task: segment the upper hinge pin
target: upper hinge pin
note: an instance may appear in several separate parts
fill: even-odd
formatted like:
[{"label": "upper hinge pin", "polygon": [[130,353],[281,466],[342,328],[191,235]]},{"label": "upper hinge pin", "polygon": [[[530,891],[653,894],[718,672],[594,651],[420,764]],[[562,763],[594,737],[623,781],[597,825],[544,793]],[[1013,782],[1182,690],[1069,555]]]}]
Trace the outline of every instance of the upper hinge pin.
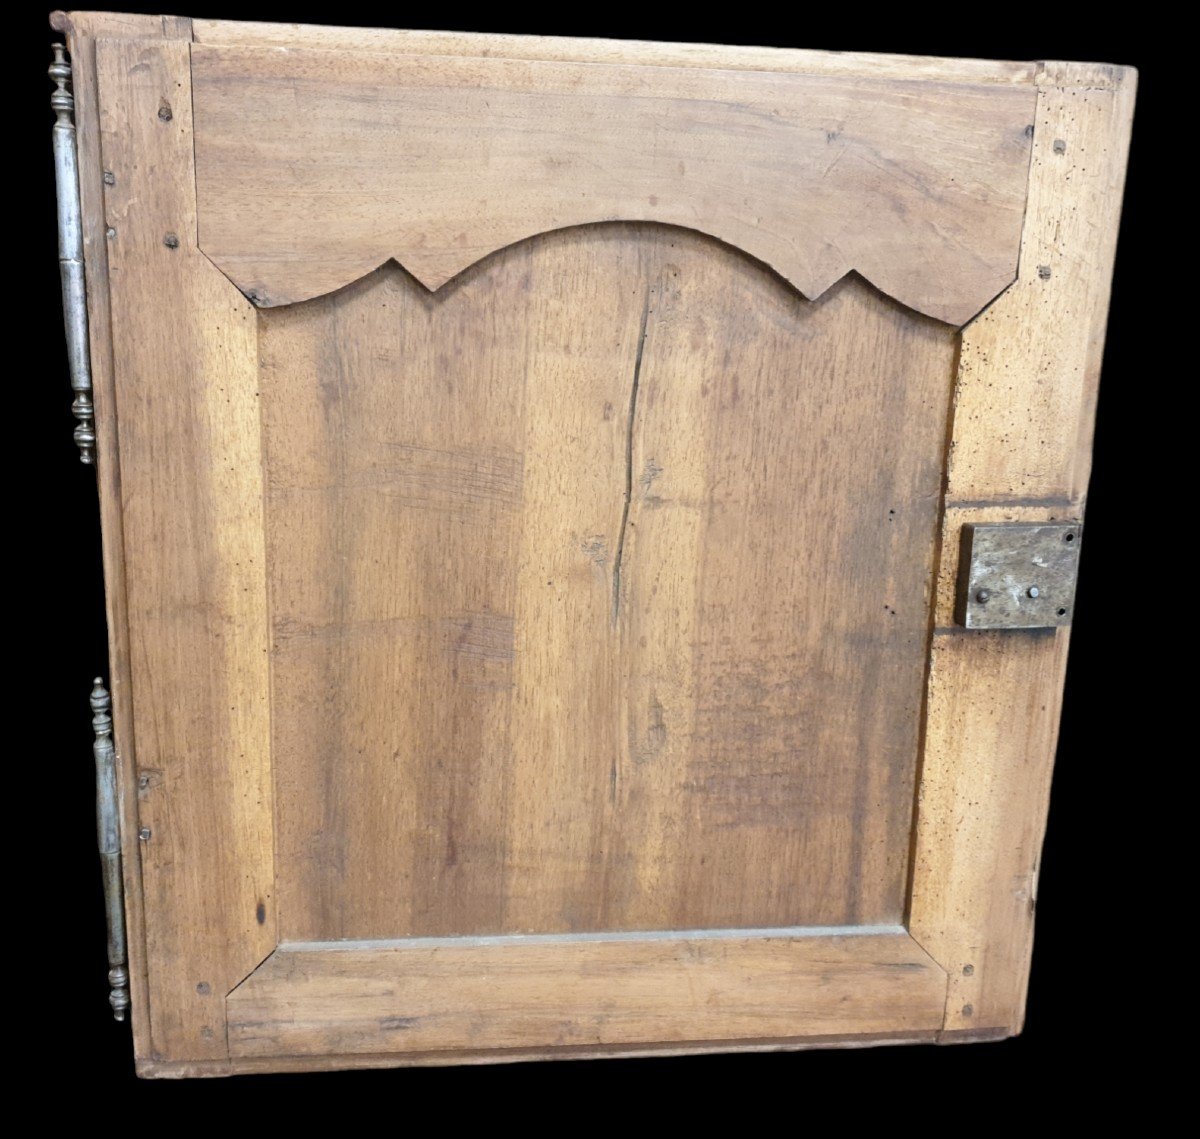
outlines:
[{"label": "upper hinge pin", "polygon": [[59,257],[70,381],[74,396],[72,411],[79,424],[73,434],[83,463],[94,464],[96,440],[89,355],[85,276],[73,97],[70,86],[72,72],[63,44],[53,44],[54,59],[49,68],[49,75],[56,85],[50,101],[56,117],[52,130],[56,177]]}]

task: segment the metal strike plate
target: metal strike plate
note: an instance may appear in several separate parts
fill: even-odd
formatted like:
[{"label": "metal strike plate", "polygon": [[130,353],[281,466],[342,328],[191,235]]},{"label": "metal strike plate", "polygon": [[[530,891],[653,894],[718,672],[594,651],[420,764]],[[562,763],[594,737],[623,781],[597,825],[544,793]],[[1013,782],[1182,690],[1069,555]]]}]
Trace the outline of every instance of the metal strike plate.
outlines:
[{"label": "metal strike plate", "polygon": [[967,524],[962,529],[956,616],[957,623],[972,629],[1022,629],[1067,626],[1072,622],[1082,529],[1079,523],[1054,523],[1046,524]]}]

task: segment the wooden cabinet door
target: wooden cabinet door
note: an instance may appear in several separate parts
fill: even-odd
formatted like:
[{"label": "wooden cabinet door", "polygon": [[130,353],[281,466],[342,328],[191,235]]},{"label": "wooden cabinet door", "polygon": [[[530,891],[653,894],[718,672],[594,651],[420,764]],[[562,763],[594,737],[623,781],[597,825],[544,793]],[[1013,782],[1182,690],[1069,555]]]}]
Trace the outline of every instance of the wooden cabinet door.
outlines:
[{"label": "wooden cabinet door", "polygon": [[141,1073],[161,1075],[988,1038],[1019,1032],[1069,613],[1032,630],[963,629],[954,618],[959,538],[965,524],[1080,521],[1134,78],[1117,68],[286,26],[82,14],[60,17],[73,59],[106,554],[135,1043]]}]

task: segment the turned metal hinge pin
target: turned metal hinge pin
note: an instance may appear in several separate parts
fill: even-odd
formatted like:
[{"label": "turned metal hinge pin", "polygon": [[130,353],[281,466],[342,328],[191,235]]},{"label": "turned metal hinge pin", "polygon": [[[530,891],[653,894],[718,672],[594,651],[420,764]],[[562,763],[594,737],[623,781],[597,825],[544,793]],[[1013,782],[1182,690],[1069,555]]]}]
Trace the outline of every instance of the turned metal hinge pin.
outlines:
[{"label": "turned metal hinge pin", "polygon": [[70,89],[71,67],[66,59],[64,44],[53,44],[54,60],[49,68],[49,75],[56,85],[50,101],[56,117],[52,132],[56,176],[59,258],[70,381],[74,396],[72,411],[78,422],[73,434],[83,463],[94,464],[96,440],[90,369],[81,214],[73,96]]},{"label": "turned metal hinge pin", "polygon": [[93,750],[96,770],[96,803],[98,843],[102,867],[108,936],[107,946],[109,969],[108,978],[111,989],[109,1000],[116,1020],[123,1021],[130,1002],[127,971],[117,787],[115,749],[112,738],[111,699],[100,678],[96,677],[90,698],[94,736]]}]

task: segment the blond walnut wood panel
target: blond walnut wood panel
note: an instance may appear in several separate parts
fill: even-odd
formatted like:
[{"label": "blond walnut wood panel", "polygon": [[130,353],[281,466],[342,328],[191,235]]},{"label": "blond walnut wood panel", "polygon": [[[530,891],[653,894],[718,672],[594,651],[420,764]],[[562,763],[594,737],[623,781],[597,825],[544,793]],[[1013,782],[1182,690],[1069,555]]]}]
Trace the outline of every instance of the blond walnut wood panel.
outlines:
[{"label": "blond walnut wood panel", "polygon": [[1090,473],[1092,436],[1137,76],[1131,69],[1047,63],[1046,84],[1039,91],[1027,217],[1022,240],[1019,280],[964,332],[958,387],[955,436],[949,462],[948,498],[952,501],[1063,498],[1076,505],[1083,503]]},{"label": "blond walnut wood panel", "polygon": [[195,41],[215,45],[296,48],[452,56],[699,67],[739,70],[798,72],[820,75],[1034,86],[1039,65],[1027,62],[745,46],[489,33],[442,32],[434,30],[348,27],[197,19],[193,21]]},{"label": "blond walnut wood panel", "polygon": [[[106,618],[109,643],[108,686],[112,695],[115,742],[118,760],[117,777],[122,833],[128,837],[138,830],[131,682],[119,458],[115,404],[106,229],[104,214],[95,42],[97,27],[110,36],[122,31],[133,38],[161,35],[163,25],[159,17],[53,12],[50,17],[51,28],[66,35],[72,65],[82,230],[87,281],[88,330],[94,407]],[[150,1054],[149,995],[146,973],[140,864],[136,858],[124,857],[122,865],[128,965],[131,1000],[129,1014],[137,1055]]]},{"label": "blond walnut wood panel", "polygon": [[382,1052],[334,1055],[326,1054],[291,1056],[237,1056],[224,1060],[170,1062],[140,1059],[135,1066],[139,1077],[168,1079],[207,1078],[270,1073],[354,1070],[520,1063],[534,1061],[697,1056],[701,1055],[763,1053],[875,1047],[938,1042],[938,1033],[934,1028],[908,1032],[813,1036],[773,1042],[712,1040],[699,1044],[582,1046],[578,1047],[553,1045],[529,1049],[432,1051],[428,1052]]},{"label": "blond walnut wood panel", "polygon": [[855,935],[794,935],[784,929],[773,935],[680,937],[665,933],[646,938],[452,940],[383,946],[283,946],[227,999],[232,1057],[423,1051],[463,1048],[485,1049],[693,1043],[707,1039],[764,1041],[855,1032],[918,1032],[940,1025],[945,995],[945,975],[903,930]]},{"label": "blond walnut wood panel", "polygon": [[621,586],[624,751],[614,772],[613,803],[617,842],[606,844],[609,892],[630,892],[638,922],[652,922],[666,896],[678,899],[664,916],[677,928],[703,925],[882,922],[899,920],[903,909],[921,688],[944,441],[956,339],[950,328],[905,312],[856,278],[844,282],[812,304],[778,287],[744,259],[726,260],[677,238],[660,269],[647,276],[649,305],[630,458],[631,493]]},{"label": "blond walnut wood panel", "polygon": [[174,1059],[199,1059],[226,1054],[222,996],[276,945],[274,926],[265,570],[254,310],[196,249],[187,43],[100,40],[96,46],[104,168],[115,174],[104,201],[109,237],[109,271],[133,706],[138,775],[146,782],[137,811],[146,841],[126,833],[126,854],[141,862],[153,1050]]},{"label": "blond walnut wood panel", "polygon": [[945,326],[907,312],[855,279],[811,304],[751,260],[708,238],[660,226],[616,225],[549,234],[490,258],[450,290],[432,296],[395,267],[330,298],[260,314],[272,607],[281,930],[287,939],[898,922],[904,902],[941,468],[957,337]]},{"label": "blond walnut wood panel", "polygon": [[[949,626],[959,529],[965,521],[1080,519],[1083,514],[1097,386],[1136,79],[1132,71],[1095,65],[1048,64],[1043,72],[1020,280],[964,332],[950,459],[937,620]],[[1068,632],[1009,635],[945,631],[934,638],[914,860],[909,929],[948,972],[950,986],[946,1022],[948,1041],[1021,1030],[1033,939],[1034,902],[1066,663]]]},{"label": "blond walnut wood panel", "polygon": [[1060,712],[1069,631],[1038,630],[1011,637],[999,632],[963,632],[936,636],[933,644],[910,922],[912,934],[946,970],[949,980],[946,1026],[952,1029],[1021,1029],[1029,969],[1037,880]]},{"label": "blond walnut wood panel", "polygon": [[1034,94],[1020,87],[526,60],[372,56],[368,67],[358,53],[198,46],[193,49],[200,246],[258,305],[276,305],[307,299],[347,284],[393,257],[432,290],[495,249],[548,230],[599,221],[646,220],[686,225],[726,241],[770,265],[812,299],[853,269],[909,308],[961,325],[1013,280],[1025,203]]},{"label": "blond walnut wood panel", "polygon": [[82,46],[91,43],[94,64],[94,43],[97,38],[155,40],[161,38],[181,38],[177,28],[167,29],[166,22],[170,17],[147,14],[82,11],[67,12],[59,10],[50,13],[49,19],[50,25],[54,30],[65,33]]},{"label": "blond walnut wood panel", "polygon": [[[744,685],[746,677],[686,648],[720,625],[722,607],[742,606],[752,627],[763,628],[772,614],[738,545],[796,614],[813,599],[788,576],[788,554],[756,539],[729,506],[750,496],[781,533],[793,525],[752,461],[765,449],[779,461],[770,429],[735,426],[733,440],[693,418],[690,389],[669,386],[673,370],[690,376],[690,342],[759,327],[695,290],[719,319],[696,319],[694,310],[676,305],[642,243],[629,297],[592,291],[587,303],[611,308],[616,336],[603,346],[592,329],[569,329],[554,367],[566,377],[564,400],[592,390],[591,374],[618,362],[638,376],[624,420],[626,494],[616,528],[620,556],[607,545],[618,431],[586,438],[567,407],[535,407],[524,379],[518,391],[485,391],[484,405],[513,417],[485,429],[454,418],[453,429],[471,441],[544,444],[546,460],[531,469],[522,456],[517,537],[511,514],[514,467],[488,465],[500,450],[477,457],[427,445],[430,431],[397,462],[363,448],[344,412],[354,387],[336,369],[385,375],[392,366],[367,348],[320,358],[299,337],[295,351],[325,380],[331,421],[348,432],[337,460],[326,465],[331,484],[348,471],[369,472],[334,504],[290,532],[266,515],[270,541],[283,551],[313,538],[349,545],[353,562],[400,558],[385,540],[393,512],[383,505],[363,531],[366,515],[342,509],[377,474],[375,489],[395,491],[406,526],[454,549],[455,531],[474,517],[487,557],[515,561],[517,572],[494,579],[468,571],[458,595],[512,606],[512,621],[460,622],[450,605],[433,609],[434,633],[398,621],[407,652],[384,677],[406,700],[443,700],[461,751],[446,746],[432,718],[416,725],[411,770],[426,789],[413,801],[394,795],[373,809],[385,836],[399,833],[429,873],[402,921],[490,922],[523,906],[534,926],[557,914],[573,928],[616,916],[634,927],[699,896],[708,913],[724,913],[752,863],[772,862],[769,819],[795,798],[792,771],[751,764],[750,785],[699,780],[679,741],[712,741],[712,709],[699,697],[724,685],[750,710],[737,729],[772,747],[788,740],[777,712],[790,699],[786,687]],[[254,314],[197,250],[189,141],[157,151],[140,103],[159,76],[181,78],[130,43],[102,154],[96,148],[96,97],[88,92],[92,35],[149,40],[188,36],[191,22],[93,13],[55,18],[69,30],[83,91],[78,100],[109,588],[119,588],[127,548],[128,637],[122,629],[123,598],[111,599],[118,746],[127,765],[137,728],[138,770],[145,777],[139,820],[127,771],[124,823],[128,865],[144,859],[149,974],[140,996],[135,945],[135,1042],[141,1071],[159,1075],[928,1040],[943,1023],[919,1016],[921,1027],[860,1027],[858,1021],[816,1035],[721,1038],[715,1028],[700,1041],[227,1054],[221,1000],[274,943],[275,904],[257,885],[272,881],[266,710],[255,698],[266,671],[239,648],[234,629],[249,630],[279,663],[307,632],[277,620],[269,629],[263,603],[262,539],[224,539],[239,518],[262,532],[264,516],[256,513]],[[924,567],[923,604],[940,627],[963,521],[1080,516],[1135,76],[1117,67],[1049,63],[1039,70],[1031,186],[1019,281],[964,332],[941,555]],[[935,636],[910,905],[912,933],[951,974],[943,1040],[987,1039],[1018,1030],[1033,931],[1031,900],[1035,884],[1067,638],[1021,633],[1018,640],[942,630]],[[907,88],[933,78],[940,89],[1028,88],[1034,67],[978,62],[715,49],[703,46],[198,23],[197,38],[215,44],[358,49],[364,75],[384,54],[426,56],[431,73],[444,53],[601,63],[623,72],[677,71],[685,89],[699,67],[741,70],[747,83],[808,77]],[[864,830],[832,825],[845,865],[825,886],[840,892],[850,918],[859,921],[887,902],[895,861],[890,819],[912,766],[893,769],[898,779],[868,764],[850,796],[876,837],[854,852],[847,836]],[[464,825],[474,841],[491,821],[477,793],[503,814],[504,826],[485,839],[533,863],[541,854],[539,803],[562,785],[571,804],[558,820],[584,838],[554,836],[548,859],[557,891],[548,900],[517,890],[508,871],[484,873],[473,851],[464,862],[458,837]],[[545,675],[547,701],[566,708],[586,693],[579,729],[617,742],[604,784],[596,768],[571,763],[571,732],[531,716],[503,696],[511,631],[512,669],[531,681]],[[599,663],[589,655],[521,659],[520,626],[564,620],[600,634],[605,604],[615,646]],[[580,546],[594,590],[559,545],[555,496],[592,503],[598,524]],[[108,363],[99,169],[125,161],[108,191],[116,254],[108,267],[117,376]],[[853,318],[869,324],[883,305],[884,318],[870,339],[879,350],[897,330],[887,324],[900,311],[852,280],[820,303],[858,305]],[[315,911],[337,922],[336,845],[323,836],[295,878],[312,871],[319,886]],[[375,725],[362,730],[354,720],[386,719],[386,703],[323,710],[343,719],[327,739],[387,741]],[[668,790],[684,779],[688,795],[733,805],[742,821],[718,835]],[[316,653],[325,681],[390,659],[341,644]],[[336,339],[367,330],[387,345],[384,316],[348,305],[327,317]],[[658,856],[699,837],[721,849],[728,881],[705,867]],[[802,798],[810,838],[851,800],[825,791]],[[722,503],[708,459],[723,450],[745,459],[741,480]],[[571,579],[561,606],[528,591],[548,558]],[[460,360],[428,353],[424,394],[460,383]],[[756,643],[762,662],[786,660],[796,627],[781,622]],[[203,475],[202,486],[176,485],[205,451],[233,457],[232,471]],[[659,569],[724,541],[694,584]],[[877,576],[898,588],[915,573],[913,557],[893,563],[874,551]],[[331,596],[336,626],[361,603],[351,572]],[[744,378],[762,364],[753,348],[724,361],[744,402]],[[604,898],[598,904],[579,853],[606,859]],[[499,779],[480,759],[498,754],[496,738],[522,744]],[[413,575],[423,591],[438,571],[448,580],[462,571],[427,557]],[[747,909],[784,905],[787,888],[768,881]],[[462,389],[474,399],[489,386],[487,367],[467,366]],[[433,298],[429,308],[496,267],[486,260]],[[381,279],[419,291],[398,269],[363,280],[349,292],[377,290]],[[828,704],[820,747],[848,745]],[[496,314],[514,362],[522,348],[511,314]],[[903,361],[939,357],[901,335]],[[791,396],[774,389],[770,414],[786,421]],[[369,1000],[354,1006],[366,1033],[378,1028]],[[168,263],[160,225],[182,238]],[[509,794],[514,770],[538,795]],[[664,425],[674,449],[645,444]],[[133,823],[149,823],[150,841],[135,844]],[[840,575],[869,594],[869,574]],[[458,332],[479,334],[469,316],[455,317]],[[177,107],[167,131],[191,129]],[[368,773],[369,761],[353,753],[345,766]],[[140,941],[139,907],[134,899],[130,936]],[[908,652],[896,643],[882,657],[894,664]],[[873,497],[845,532],[873,516]],[[355,642],[322,628],[313,639]],[[918,419],[922,393],[900,415]],[[874,456],[879,437],[863,441],[860,454]],[[924,530],[924,504],[906,543]],[[334,802],[328,820],[354,820]],[[197,726],[212,748],[192,748]],[[894,1018],[908,1015],[903,1001],[887,1006]],[[313,1031],[345,1026],[331,1015]],[[282,1022],[283,984],[272,995]],[[812,424],[828,434],[831,425],[817,413]],[[937,602],[929,593],[932,572],[939,580]],[[127,888],[138,891],[140,875],[130,871]],[[597,705],[611,699],[615,723]],[[158,326],[142,310],[156,303]]]}]

